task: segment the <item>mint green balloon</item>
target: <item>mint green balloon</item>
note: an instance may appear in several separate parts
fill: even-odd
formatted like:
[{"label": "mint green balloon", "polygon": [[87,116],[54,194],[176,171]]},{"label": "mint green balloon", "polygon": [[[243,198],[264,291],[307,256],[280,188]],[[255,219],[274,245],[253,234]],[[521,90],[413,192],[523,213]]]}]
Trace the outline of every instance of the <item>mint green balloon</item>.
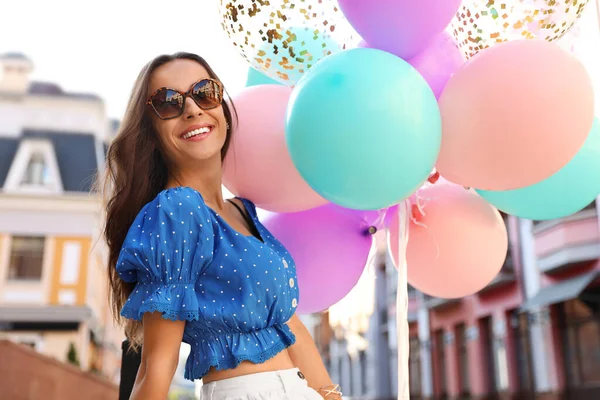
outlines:
[{"label": "mint green balloon", "polygon": [[294,88],[287,108],[286,139],[292,161],[305,181],[324,198],[340,206],[357,210],[376,210],[391,206],[408,197],[420,187],[430,174],[438,157],[442,138],[440,111],[434,94],[424,78],[407,62],[389,53],[375,49],[357,48],[336,53],[321,60],[306,73]]},{"label": "mint green balloon", "polygon": [[506,191],[492,191],[476,190],[484,199],[501,211],[518,217],[535,220],[547,220],[565,217],[575,213],[586,207],[600,195],[600,121],[596,118],[589,134],[581,149],[567,165],[550,177],[536,184],[523,188]]},{"label": "mint green balloon", "polygon": [[275,84],[279,85],[281,83],[269,77],[252,67],[250,67],[248,71],[247,77],[246,86],[247,87],[266,84]]}]

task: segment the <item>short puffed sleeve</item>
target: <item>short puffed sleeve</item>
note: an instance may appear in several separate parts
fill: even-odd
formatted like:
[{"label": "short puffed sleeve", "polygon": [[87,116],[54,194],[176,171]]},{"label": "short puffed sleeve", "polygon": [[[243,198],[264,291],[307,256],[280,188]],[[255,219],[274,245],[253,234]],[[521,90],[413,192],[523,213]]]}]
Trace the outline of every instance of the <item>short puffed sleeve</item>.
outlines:
[{"label": "short puffed sleeve", "polygon": [[140,321],[146,312],[161,312],[164,319],[181,320],[197,320],[199,316],[199,305],[196,293],[198,282],[204,267],[212,260],[214,237],[209,211],[199,193],[190,188],[176,188],[163,191],[140,211],[129,230],[125,240],[116,266],[119,276],[126,282],[137,283],[121,311],[121,316]]}]

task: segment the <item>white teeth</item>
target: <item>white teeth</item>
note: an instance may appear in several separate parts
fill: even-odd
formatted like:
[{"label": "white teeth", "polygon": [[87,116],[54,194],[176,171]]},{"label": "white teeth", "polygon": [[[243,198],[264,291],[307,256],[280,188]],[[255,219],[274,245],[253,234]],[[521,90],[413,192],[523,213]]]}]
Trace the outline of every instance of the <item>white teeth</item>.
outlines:
[{"label": "white teeth", "polygon": [[188,139],[195,136],[206,133],[209,133],[211,129],[210,127],[203,127],[189,132],[182,136],[183,139]]}]

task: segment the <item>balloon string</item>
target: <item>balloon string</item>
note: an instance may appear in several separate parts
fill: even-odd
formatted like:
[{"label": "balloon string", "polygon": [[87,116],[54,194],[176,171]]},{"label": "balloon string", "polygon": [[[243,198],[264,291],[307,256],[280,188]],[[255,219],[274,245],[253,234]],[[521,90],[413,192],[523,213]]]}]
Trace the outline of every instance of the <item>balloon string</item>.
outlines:
[{"label": "balloon string", "polygon": [[372,242],[370,251],[366,264],[366,269],[369,276],[375,277],[376,275],[375,265],[374,260],[375,259],[377,255],[376,246],[377,244],[374,237],[372,237]]},{"label": "balloon string", "polygon": [[380,210],[378,213],[378,216],[375,222],[374,221],[374,226],[378,228],[376,229],[380,229],[384,226],[382,225],[386,217],[389,208],[385,208],[387,209]]},{"label": "balloon string", "polygon": [[[424,223],[418,219],[413,216],[412,211],[410,215],[410,220],[416,225],[421,227],[425,229],[428,236],[431,238],[435,245],[436,249],[436,253],[435,260],[439,259],[440,251],[439,244],[436,239],[431,233],[428,228],[427,224]],[[419,212],[423,217],[427,214],[425,213],[426,209],[427,201],[432,199],[430,198],[426,198],[421,196],[419,192],[417,192],[415,197],[416,199],[415,203]]]},{"label": "balloon string", "polygon": [[409,383],[409,349],[410,343],[408,317],[408,297],[407,264],[406,254],[409,232],[409,224],[411,212],[411,205],[410,200],[406,200],[398,206],[399,227],[398,254],[398,275],[396,313],[398,353],[398,400],[409,400],[410,396]]},{"label": "balloon string", "polygon": [[598,27],[600,30],[600,0],[596,0],[596,7],[597,17]]}]

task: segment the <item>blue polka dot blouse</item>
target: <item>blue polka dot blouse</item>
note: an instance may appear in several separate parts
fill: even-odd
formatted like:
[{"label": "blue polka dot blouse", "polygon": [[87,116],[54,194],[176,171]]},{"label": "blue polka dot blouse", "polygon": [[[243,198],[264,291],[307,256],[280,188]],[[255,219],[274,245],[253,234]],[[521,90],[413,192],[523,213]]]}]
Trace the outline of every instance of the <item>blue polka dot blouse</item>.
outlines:
[{"label": "blue polka dot blouse", "polygon": [[244,235],[236,231],[221,217],[206,205],[199,192],[185,186],[162,191],[139,212],[126,237],[117,264],[117,272],[124,281],[137,283],[121,311],[121,316],[141,321],[144,313],[160,311],[164,319],[187,320],[182,341],[191,345],[191,351],[186,363],[185,378],[191,380],[203,378],[211,367],[221,370],[234,368],[244,360],[259,363],[266,361],[294,343],[295,337],[286,323],[294,314],[299,298],[295,265],[289,253],[258,220],[255,207],[249,200],[241,199],[260,237]]}]

